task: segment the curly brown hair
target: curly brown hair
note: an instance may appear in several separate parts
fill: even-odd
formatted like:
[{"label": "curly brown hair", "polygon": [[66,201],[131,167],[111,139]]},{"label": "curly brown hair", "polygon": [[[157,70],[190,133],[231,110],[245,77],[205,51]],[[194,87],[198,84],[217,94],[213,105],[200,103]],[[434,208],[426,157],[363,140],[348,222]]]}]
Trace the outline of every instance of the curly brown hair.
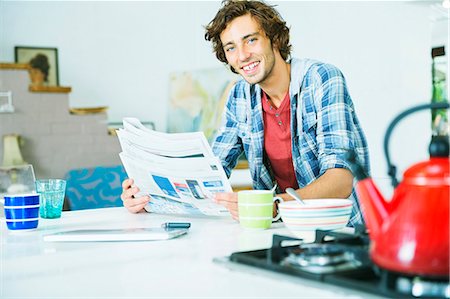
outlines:
[{"label": "curly brown hair", "polygon": [[[278,12],[271,6],[261,1],[233,0],[223,0],[221,8],[211,22],[206,27],[205,40],[212,41],[213,49],[218,60],[227,64],[227,61],[221,40],[220,35],[231,21],[238,17],[250,14],[259,24],[272,44],[276,45],[283,59],[287,61],[290,56],[291,48],[289,32],[289,28]],[[235,69],[231,68],[232,71],[236,73]]]}]

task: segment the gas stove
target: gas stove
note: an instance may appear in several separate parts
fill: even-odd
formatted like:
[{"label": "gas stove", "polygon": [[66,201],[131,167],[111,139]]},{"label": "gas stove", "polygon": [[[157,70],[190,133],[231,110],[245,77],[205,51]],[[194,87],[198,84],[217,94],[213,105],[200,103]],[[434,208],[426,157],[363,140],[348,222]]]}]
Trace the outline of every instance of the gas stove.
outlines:
[{"label": "gas stove", "polygon": [[[272,247],[267,249],[233,253],[228,259],[228,263],[254,267],[303,278],[311,279],[352,289],[392,298],[450,298],[450,288],[449,277],[426,277],[406,275],[385,270],[374,265],[369,256],[369,237],[364,227],[357,227],[354,234],[317,230],[314,243],[303,243],[302,240],[274,234]],[[287,245],[287,243],[295,243],[295,245]]]}]

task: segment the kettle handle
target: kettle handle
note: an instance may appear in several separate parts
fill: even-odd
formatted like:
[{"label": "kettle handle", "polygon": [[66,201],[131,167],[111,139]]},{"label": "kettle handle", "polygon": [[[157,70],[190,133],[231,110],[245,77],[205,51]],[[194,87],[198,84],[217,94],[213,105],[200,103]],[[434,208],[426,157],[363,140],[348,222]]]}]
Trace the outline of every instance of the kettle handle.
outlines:
[{"label": "kettle handle", "polygon": [[385,135],[384,142],[384,151],[387,163],[388,169],[388,174],[391,178],[391,183],[395,189],[399,183],[396,177],[396,166],[391,163],[389,151],[389,143],[390,137],[394,128],[400,120],[411,114],[421,110],[432,109],[450,109],[450,104],[447,102],[441,102],[439,103],[432,103],[419,105],[406,110],[398,115],[389,125]]}]

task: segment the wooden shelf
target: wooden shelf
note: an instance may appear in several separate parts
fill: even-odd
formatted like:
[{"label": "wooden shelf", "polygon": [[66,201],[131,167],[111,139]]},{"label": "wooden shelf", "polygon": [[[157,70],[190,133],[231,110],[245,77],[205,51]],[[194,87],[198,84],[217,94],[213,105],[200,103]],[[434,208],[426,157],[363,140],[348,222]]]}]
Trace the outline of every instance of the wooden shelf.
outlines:
[{"label": "wooden shelf", "polygon": [[28,70],[30,68],[29,64],[19,63],[0,63],[0,69],[13,69],[24,70]]},{"label": "wooden shelf", "polygon": [[236,192],[246,190],[253,190],[253,186],[251,185],[247,185],[249,186],[232,186],[233,192]]},{"label": "wooden shelf", "polygon": [[32,92],[38,92],[57,93],[70,93],[71,91],[71,87],[55,86],[36,86],[30,85],[29,87],[29,91]]},{"label": "wooden shelf", "polygon": [[239,160],[235,168],[236,169],[247,169],[249,168],[248,161],[246,160]]},{"label": "wooden shelf", "polygon": [[101,106],[99,107],[88,107],[74,108],[70,108],[69,111],[71,114],[82,115],[93,114],[106,113],[108,108],[107,106]]},{"label": "wooden shelf", "polygon": [[[30,85],[29,87],[29,91],[32,92],[38,92],[57,93],[70,93],[71,91],[71,87],[55,86],[36,86]],[[23,70],[28,70],[30,69],[30,65],[25,63],[6,63],[0,62],[0,69],[4,69]]]}]

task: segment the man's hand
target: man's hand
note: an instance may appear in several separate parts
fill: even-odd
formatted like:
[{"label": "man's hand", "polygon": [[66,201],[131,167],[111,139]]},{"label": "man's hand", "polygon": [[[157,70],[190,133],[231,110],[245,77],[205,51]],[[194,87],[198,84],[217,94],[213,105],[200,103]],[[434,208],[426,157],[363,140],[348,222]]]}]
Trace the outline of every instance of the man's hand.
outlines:
[{"label": "man's hand", "polygon": [[214,199],[215,202],[225,207],[230,213],[234,220],[239,220],[238,209],[238,197],[237,193],[230,192],[228,193],[216,193]]},{"label": "man's hand", "polygon": [[121,195],[121,198],[123,202],[125,208],[127,208],[129,212],[133,213],[137,213],[141,211],[142,211],[145,206],[150,200],[149,196],[144,196],[139,198],[135,198],[134,195],[139,192],[139,188],[138,188],[134,186],[133,188],[133,183],[134,183],[133,179],[127,179],[123,181],[122,185],[123,191]]}]

